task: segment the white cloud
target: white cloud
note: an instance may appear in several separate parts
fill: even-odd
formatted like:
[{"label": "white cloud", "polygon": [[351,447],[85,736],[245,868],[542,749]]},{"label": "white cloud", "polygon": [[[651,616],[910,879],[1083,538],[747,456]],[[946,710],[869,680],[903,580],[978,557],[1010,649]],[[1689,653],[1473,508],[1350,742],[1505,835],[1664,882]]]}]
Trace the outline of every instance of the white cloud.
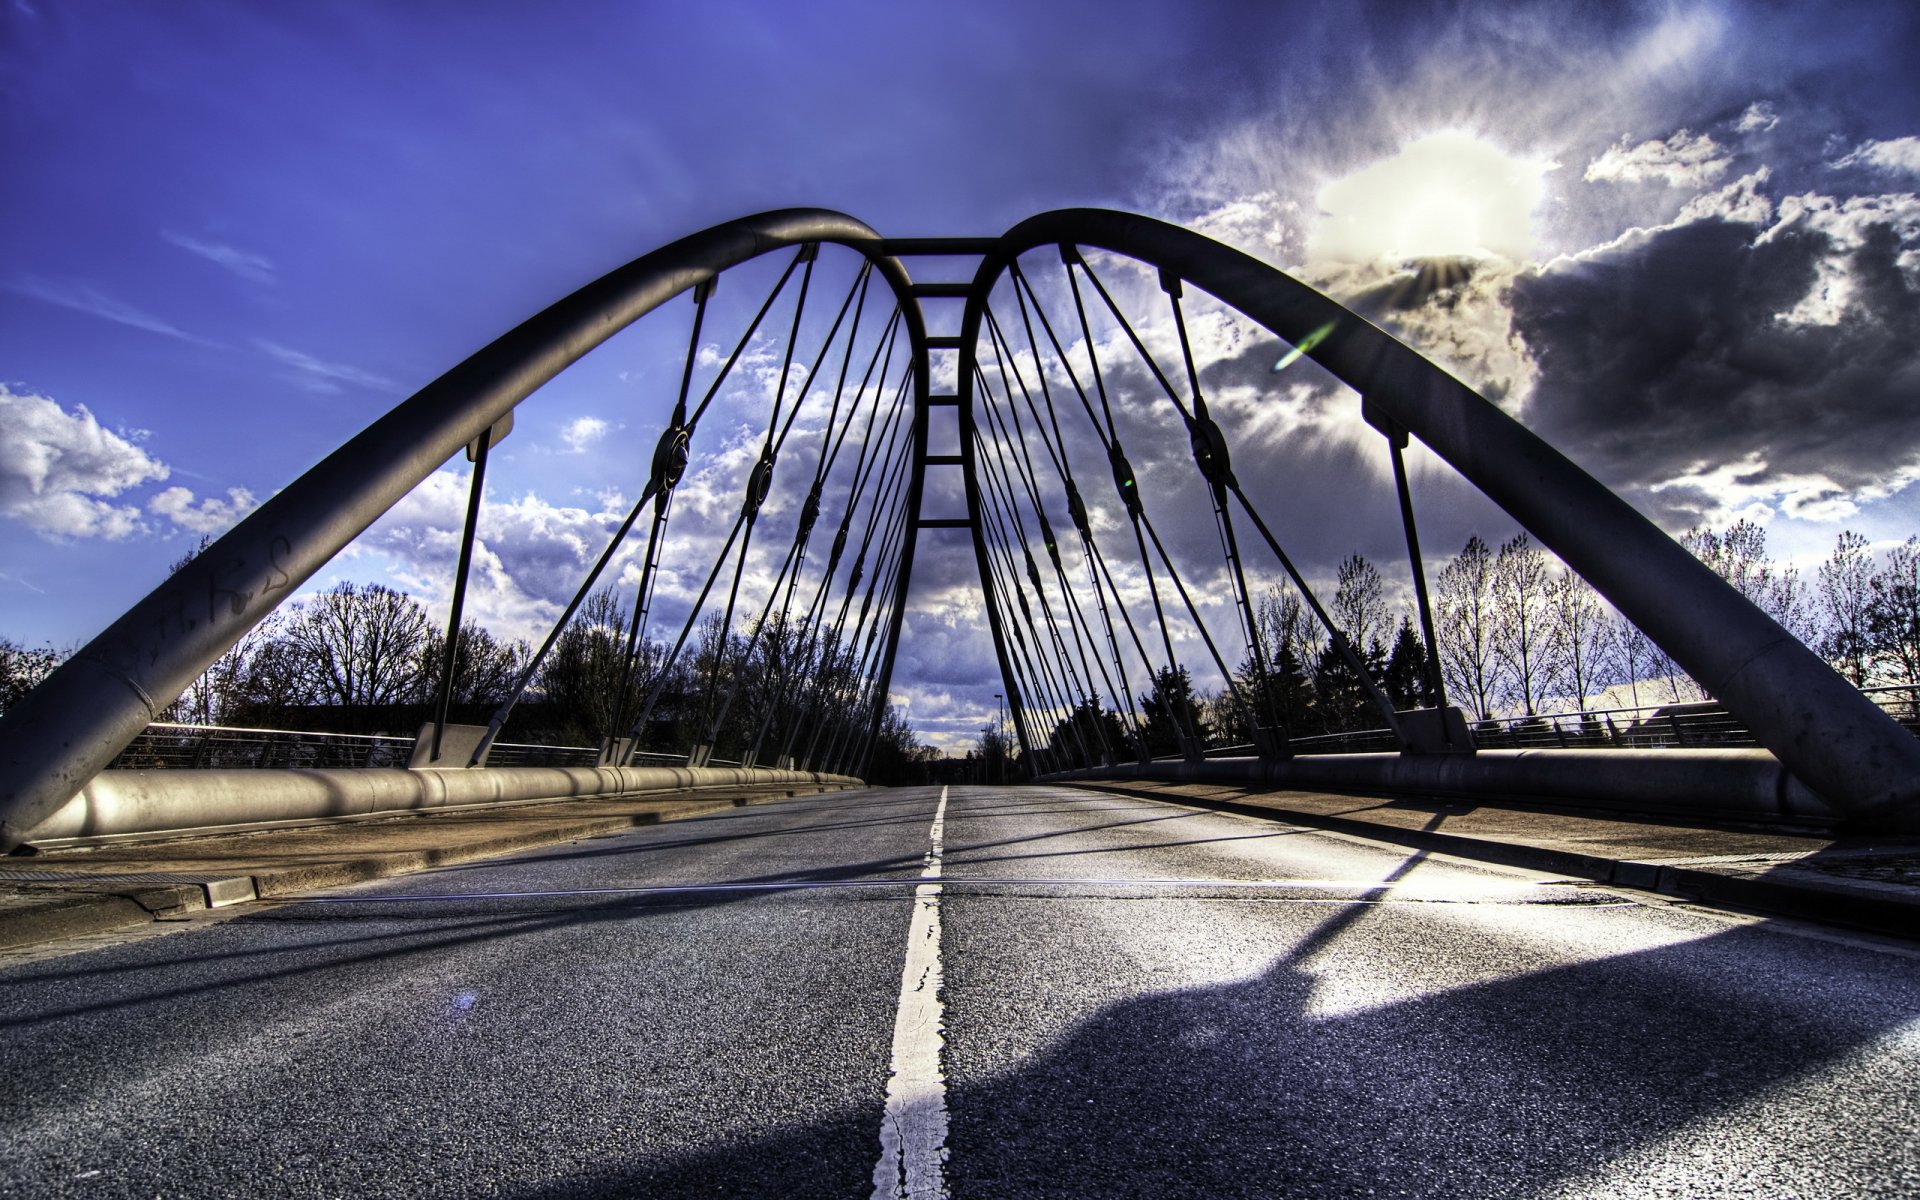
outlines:
[{"label": "white cloud", "polygon": [[173,245],[205,259],[239,276],[256,282],[269,283],[273,281],[275,268],[271,260],[264,256],[222,243],[204,240],[170,230],[164,230],[161,235]]},{"label": "white cloud", "polygon": [[1759,189],[1770,177],[1770,169],[1763,166],[1756,171],[1741,177],[1722,189],[1693,198],[1683,207],[1673,223],[1677,225],[1702,219],[1718,219],[1741,224],[1767,225],[1774,217],[1773,203]]},{"label": "white cloud", "polygon": [[606,436],[610,429],[609,423],[599,417],[583,416],[574,419],[563,428],[561,435],[571,453],[578,454],[584,453],[588,447]]},{"label": "white cloud", "polygon": [[1195,231],[1268,261],[1283,262],[1294,248],[1293,204],[1268,191],[1226,202],[1186,223]]},{"label": "white cloud", "polygon": [[87,314],[125,326],[195,344],[210,346],[217,344],[182,330],[164,319],[83,283],[49,281],[36,276],[22,275],[4,285],[8,290],[48,304]]},{"label": "white cloud", "polygon": [[324,394],[340,393],[343,384],[388,392],[396,390],[396,385],[386,378],[350,365],[326,361],[269,340],[255,339],[255,347],[292,370],[289,377],[311,391]]},{"label": "white cloud", "polygon": [[1665,140],[1649,140],[1630,147],[1625,138],[1595,159],[1587,168],[1583,178],[1590,182],[1640,183],[1657,182],[1671,187],[1698,188],[1717,181],[1731,165],[1731,158],[1709,134],[1694,134],[1683,128]]},{"label": "white cloud", "polygon": [[19,394],[0,384],[0,513],[52,538],[84,537],[123,538],[142,529],[138,508],[108,502],[141,482],[166,479],[169,468],[125,439],[102,427],[92,413],[80,405],[70,414],[52,399],[32,394]]},{"label": "white cloud", "polygon": [[1764,101],[1757,101],[1748,107],[1734,125],[1734,131],[1745,134],[1769,132],[1778,125],[1780,119],[1774,104]]},{"label": "white cloud", "polygon": [[1920,137],[1910,136],[1889,140],[1868,140],[1832,164],[1835,168],[1866,167],[1889,173],[1920,174]]},{"label": "white cloud", "polygon": [[258,501],[248,489],[236,487],[227,489],[227,500],[207,496],[196,502],[194,492],[182,486],[174,486],[163,490],[148,501],[147,508],[149,512],[166,518],[178,527],[192,533],[214,535],[222,533],[258,505]]}]

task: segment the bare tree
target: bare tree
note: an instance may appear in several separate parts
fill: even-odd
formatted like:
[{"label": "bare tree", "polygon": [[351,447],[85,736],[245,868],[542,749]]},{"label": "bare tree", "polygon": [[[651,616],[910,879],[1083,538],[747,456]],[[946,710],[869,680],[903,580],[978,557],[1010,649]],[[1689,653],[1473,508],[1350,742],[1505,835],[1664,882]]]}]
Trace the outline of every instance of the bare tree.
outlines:
[{"label": "bare tree", "polygon": [[1337,584],[1330,608],[1330,615],[1358,653],[1373,666],[1384,658],[1390,628],[1388,607],[1384,599],[1382,581],[1377,569],[1363,556],[1354,554],[1337,568]]},{"label": "bare tree", "polygon": [[1548,558],[1523,531],[1499,548],[1492,570],[1494,625],[1493,651],[1505,668],[1504,678],[1509,690],[1509,704],[1516,702],[1526,716],[1536,715],[1539,703],[1554,686],[1558,669],[1552,639],[1552,573]]},{"label": "bare tree", "polygon": [[1905,543],[1890,550],[1884,568],[1873,575],[1869,584],[1873,593],[1867,619],[1875,667],[1891,682],[1903,686],[1920,686],[1920,537],[1910,537]]},{"label": "bare tree", "polygon": [[637,716],[645,693],[627,675],[624,653],[629,611],[611,587],[603,587],[590,594],[557,640],[541,668],[537,686],[544,700],[548,736],[572,744],[591,744],[612,731],[617,706],[627,720]]},{"label": "bare tree", "polygon": [[1289,654],[1295,664],[1311,663],[1317,656],[1322,641],[1312,618],[1298,595],[1292,589],[1271,584],[1258,609],[1258,623],[1269,663],[1278,663]]},{"label": "bare tree", "polygon": [[1616,613],[1607,626],[1607,650],[1614,675],[1629,685],[1632,707],[1639,708],[1642,702],[1639,691],[1641,680],[1651,678],[1658,649],[1642,631],[1623,615]]},{"label": "bare tree", "polygon": [[284,636],[304,668],[314,700],[352,710],[418,702],[423,694],[422,650],[430,635],[425,609],[409,596],[379,584],[357,585],[344,581],[322,594],[296,603]]},{"label": "bare tree", "polygon": [[[240,714],[248,708],[249,687],[255,660],[262,650],[281,636],[284,623],[271,613],[268,618],[248,631],[188,686],[161,714],[169,721],[201,725],[231,724],[242,719]],[[288,704],[300,702],[289,696]]]},{"label": "bare tree", "polygon": [[1709,528],[1694,528],[1681,535],[1679,542],[1738,591],[1804,643],[1818,641],[1805,588],[1798,571],[1768,556],[1765,530],[1754,522],[1742,518],[1721,534]]},{"label": "bare tree", "polygon": [[1460,553],[1441,570],[1434,582],[1434,596],[1438,610],[1438,640],[1444,679],[1450,695],[1468,700],[1480,720],[1490,719],[1500,684],[1500,663],[1494,652],[1497,622],[1494,607],[1494,555],[1477,535],[1470,538]]},{"label": "bare tree", "polygon": [[[498,705],[513,688],[532,651],[525,641],[502,642],[472,620],[463,620],[453,674],[452,703],[456,706],[492,707]],[[445,633],[436,631],[423,643],[421,673],[427,684],[426,694],[430,699],[438,696],[445,640]]]},{"label": "bare tree", "polygon": [[1874,558],[1865,537],[1849,529],[1840,533],[1831,556],[1817,569],[1817,593],[1825,627],[1817,649],[1858,687],[1869,683],[1873,658],[1869,615],[1874,601]]},{"label": "bare tree", "polygon": [[221,698],[221,723],[281,728],[297,709],[315,703],[309,673],[299,650],[284,633],[295,613],[280,611],[271,614],[251,631],[240,653],[238,679],[234,690]]},{"label": "bare tree", "polygon": [[1598,594],[1582,577],[1570,570],[1564,570],[1550,585],[1553,657],[1559,663],[1562,682],[1571,695],[1578,711],[1585,712],[1587,697],[1598,689],[1606,669],[1611,631],[1605,607]]}]

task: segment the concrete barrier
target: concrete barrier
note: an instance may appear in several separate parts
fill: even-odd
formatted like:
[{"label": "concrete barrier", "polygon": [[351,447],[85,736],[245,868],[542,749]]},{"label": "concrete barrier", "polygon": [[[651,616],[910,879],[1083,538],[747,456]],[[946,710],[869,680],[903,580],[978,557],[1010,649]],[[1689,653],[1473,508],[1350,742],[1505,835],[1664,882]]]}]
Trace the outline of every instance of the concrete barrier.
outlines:
[{"label": "concrete barrier", "polygon": [[110,770],[99,773],[78,795],[28,832],[26,842],[39,843],[69,839],[184,831],[575,798],[789,786],[806,789],[863,786],[857,777],[765,768],[657,767],[420,769],[342,769]]},{"label": "concrete barrier", "polygon": [[1226,758],[1085,769],[1046,775],[1040,782],[1149,780],[1271,786],[1309,790],[1496,800],[1503,799],[1618,810],[1650,815],[1829,825],[1841,823],[1844,815],[1795,778],[1769,752],[1757,749],[1543,750],[1484,750],[1472,755],[1420,755],[1388,753],[1301,756],[1289,759]]}]

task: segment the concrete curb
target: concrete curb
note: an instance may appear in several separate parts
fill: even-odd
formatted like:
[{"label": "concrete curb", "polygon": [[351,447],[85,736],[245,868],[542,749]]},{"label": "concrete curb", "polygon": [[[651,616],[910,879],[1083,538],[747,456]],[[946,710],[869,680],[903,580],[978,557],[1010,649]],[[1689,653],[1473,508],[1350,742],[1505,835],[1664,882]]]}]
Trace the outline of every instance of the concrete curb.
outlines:
[{"label": "concrete curb", "polygon": [[1566,875],[1729,909],[1835,924],[1911,940],[1920,934],[1920,890],[1833,878],[1787,867],[1758,878],[1654,861],[1648,861],[1482,837],[1412,829],[1291,808],[1281,803],[1264,803],[1176,794],[1117,782],[1078,781],[1071,786],[1274,820],[1502,865]]},{"label": "concrete curb", "polygon": [[187,883],[162,886],[116,882],[104,877],[99,885],[72,879],[33,885],[35,902],[12,910],[0,905],[0,950],[16,949],[85,935],[105,933],[258,899],[271,899],[413,873],[439,866],[487,858],[789,797],[777,792],[771,794],[677,801],[669,807],[616,816],[600,816],[473,842],[446,850],[414,850],[369,854],[339,861],[225,877],[206,876]]}]

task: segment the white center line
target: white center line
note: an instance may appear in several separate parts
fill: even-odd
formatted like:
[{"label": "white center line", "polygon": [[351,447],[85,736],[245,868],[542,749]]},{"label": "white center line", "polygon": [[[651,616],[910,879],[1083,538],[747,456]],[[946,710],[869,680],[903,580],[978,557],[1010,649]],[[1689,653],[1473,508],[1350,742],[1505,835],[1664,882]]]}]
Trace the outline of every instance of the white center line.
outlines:
[{"label": "white center line", "polygon": [[930,830],[930,844],[921,884],[917,885],[892,1046],[892,1062],[880,1139],[882,1152],[873,1174],[873,1200],[948,1197],[944,1176],[948,1122],[945,1080],[942,1070],[943,1024],[940,904],[944,817],[949,791],[943,785]]}]

